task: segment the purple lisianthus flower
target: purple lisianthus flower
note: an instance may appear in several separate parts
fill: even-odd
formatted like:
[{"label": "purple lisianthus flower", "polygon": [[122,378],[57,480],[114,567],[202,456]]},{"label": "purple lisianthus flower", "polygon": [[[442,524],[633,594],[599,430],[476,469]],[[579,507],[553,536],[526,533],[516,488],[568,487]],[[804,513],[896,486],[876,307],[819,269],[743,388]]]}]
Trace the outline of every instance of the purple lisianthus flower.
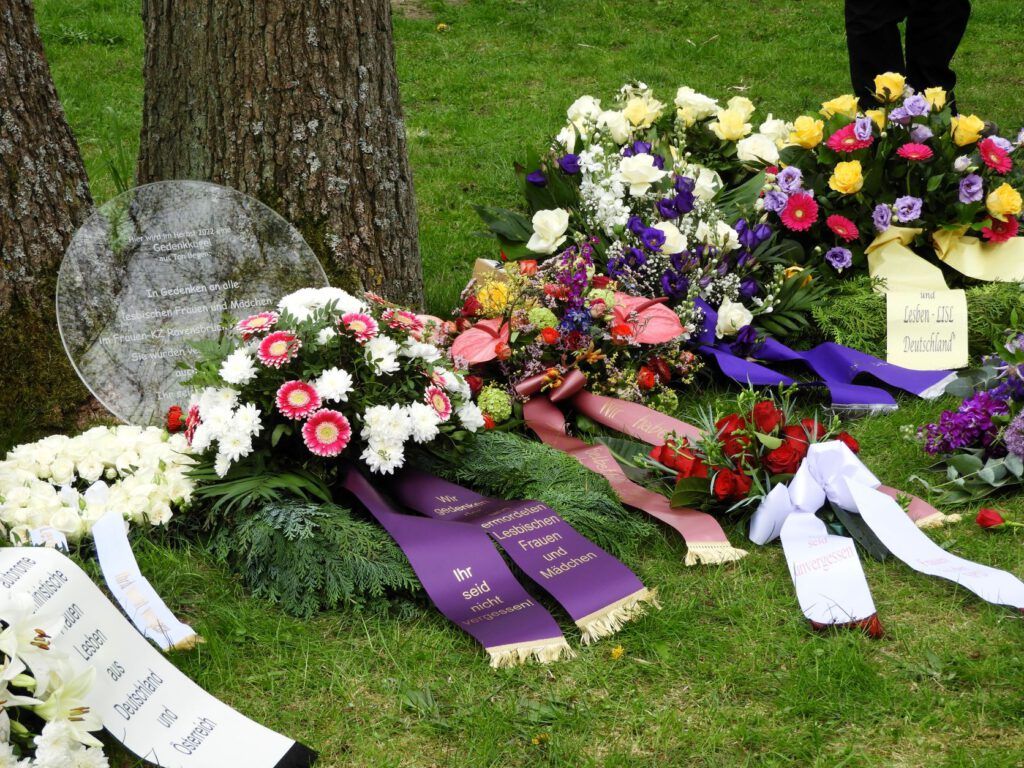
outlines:
[{"label": "purple lisianthus flower", "polygon": [[854,125],[854,136],[860,141],[868,141],[873,136],[874,124],[871,118],[864,116],[856,118]]},{"label": "purple lisianthus flower", "polygon": [[906,126],[912,121],[912,115],[908,112],[904,106],[900,106],[893,109],[889,114],[889,119],[891,122]]},{"label": "purple lisianthus flower", "polygon": [[645,226],[641,218],[635,214],[629,217],[627,224],[627,229],[635,235],[639,237],[644,230]]},{"label": "purple lisianthus flower", "polygon": [[621,151],[622,156],[627,157],[631,157],[638,154],[649,154],[652,147],[650,143],[639,140],[633,142],[633,144],[624,146]]},{"label": "purple lisianthus flower", "polygon": [[673,200],[673,203],[677,210],[681,214],[688,214],[694,209],[694,194],[690,191],[684,191],[677,194]]},{"label": "purple lisianthus flower", "polygon": [[676,175],[674,182],[674,187],[677,193],[681,194],[688,193],[692,193],[695,187],[695,180],[690,177]]},{"label": "purple lisianthus flower", "polygon": [[841,272],[845,269],[851,267],[853,262],[853,256],[851,251],[845,247],[835,246],[825,253],[825,259],[837,272]]},{"label": "purple lisianthus flower", "polygon": [[923,201],[919,198],[907,195],[896,199],[894,206],[896,218],[903,223],[911,222],[916,220],[921,216]]},{"label": "purple lisianthus flower", "polygon": [[764,222],[756,227],[754,231],[757,239],[757,244],[760,244],[767,240],[771,237],[772,231],[771,226]]},{"label": "purple lisianthus flower", "polygon": [[546,175],[539,169],[528,174],[526,177],[527,182],[535,186],[542,187],[546,186],[548,182]]},{"label": "purple lisianthus flower", "polygon": [[663,156],[659,154],[652,154],[652,165],[660,170],[664,170],[664,166],[665,162]]},{"label": "purple lisianthus flower", "polygon": [[730,351],[738,357],[745,358],[751,356],[758,343],[758,337],[756,329],[751,325],[748,324],[739,329],[734,342],[730,346]]},{"label": "purple lisianthus flower", "polygon": [[764,206],[766,210],[775,213],[781,212],[785,207],[788,201],[788,195],[781,191],[777,190],[769,190],[764,197]]},{"label": "purple lisianthus flower", "polygon": [[756,246],[757,242],[755,230],[750,227],[746,219],[740,218],[733,227],[737,233],[739,241],[745,248],[750,249]]},{"label": "purple lisianthus flower", "polygon": [[1013,143],[1002,137],[994,135],[989,137],[993,144],[1004,151],[1009,152],[1013,151],[1014,147]]},{"label": "purple lisianthus flower", "polygon": [[675,219],[681,214],[676,207],[674,198],[664,198],[657,201],[656,206],[660,216],[664,219]]},{"label": "purple lisianthus flower", "polygon": [[910,136],[913,142],[922,143],[934,137],[934,133],[930,128],[924,125],[913,125],[910,130]]},{"label": "purple lisianthus flower", "polygon": [[877,204],[872,213],[872,217],[875,229],[879,232],[884,232],[891,226],[892,210],[890,206],[883,204]]},{"label": "purple lisianthus flower", "polygon": [[666,234],[660,230],[653,227],[648,227],[643,230],[640,236],[642,242],[649,250],[656,251],[666,242]]},{"label": "purple lisianthus flower", "polygon": [[927,116],[930,113],[931,107],[927,99],[921,94],[914,94],[906,99],[903,104],[903,107],[909,115],[917,117]]},{"label": "purple lisianthus flower", "polygon": [[563,172],[569,175],[575,175],[580,172],[579,159],[578,155],[569,153],[560,158],[558,162],[560,167]]},{"label": "purple lisianthus flower", "polygon": [[688,278],[673,270],[666,270],[662,275],[660,280],[663,293],[670,299],[677,300],[685,297],[689,289],[689,282]]},{"label": "purple lisianthus flower", "polygon": [[741,282],[739,290],[739,295],[744,298],[748,299],[756,296],[760,289],[760,286],[757,280],[752,277],[746,277]]},{"label": "purple lisianthus flower", "polygon": [[802,186],[802,173],[799,168],[791,165],[780,171],[777,177],[777,181],[781,190],[789,194],[792,194],[800,190]]},{"label": "purple lisianthus flower", "polygon": [[641,249],[635,247],[631,247],[624,252],[623,261],[623,266],[632,269],[637,269],[643,266],[647,262],[647,258]]},{"label": "purple lisianthus flower", "polygon": [[959,184],[959,199],[961,203],[965,204],[982,201],[984,193],[984,182],[980,175],[972,173],[964,177]]}]

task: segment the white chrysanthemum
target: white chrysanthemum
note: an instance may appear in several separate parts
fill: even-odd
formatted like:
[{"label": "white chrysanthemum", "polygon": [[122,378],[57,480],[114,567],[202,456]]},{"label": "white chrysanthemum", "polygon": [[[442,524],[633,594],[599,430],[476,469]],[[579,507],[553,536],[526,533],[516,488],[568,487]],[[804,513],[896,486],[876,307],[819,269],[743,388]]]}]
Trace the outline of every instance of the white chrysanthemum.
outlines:
[{"label": "white chrysanthemum", "polygon": [[327,288],[305,288],[283,297],[280,301],[278,306],[280,310],[288,313],[301,322],[310,318],[316,310],[321,309],[329,305],[333,306],[336,312],[340,314],[351,312],[364,312],[368,308],[365,302],[338,288],[325,287]]},{"label": "white chrysanthemum", "polygon": [[401,350],[401,354],[406,357],[414,359],[420,359],[428,363],[433,363],[440,359],[442,355],[441,351],[433,344],[417,341],[410,337],[405,342]]},{"label": "white chrysanthemum", "polygon": [[219,454],[227,457],[231,462],[235,462],[252,452],[252,434],[247,430],[239,429],[233,424],[221,437],[218,442]]},{"label": "white chrysanthemum", "polygon": [[334,328],[330,327],[324,327],[317,333],[317,341],[321,346],[326,344],[338,335]]},{"label": "white chrysanthemum", "polygon": [[369,443],[389,444],[394,443],[403,444],[410,436],[412,428],[408,412],[396,403],[389,406],[382,405],[374,406],[366,410],[363,415],[363,425],[361,433],[364,439]]},{"label": "white chrysanthemum", "polygon": [[229,387],[223,387],[221,388],[206,388],[199,393],[197,403],[201,412],[203,420],[206,420],[209,412],[219,409],[233,409],[237,402],[238,395],[237,391]]},{"label": "white chrysanthemum", "polygon": [[214,469],[217,476],[223,478],[230,469],[232,461],[225,453],[218,453],[215,459],[214,465]]},{"label": "white chrysanthemum", "polygon": [[220,376],[226,383],[234,385],[243,385],[248,383],[256,376],[257,370],[253,356],[246,348],[238,348],[227,356],[222,363],[220,369]]},{"label": "white chrysanthemum", "polygon": [[471,432],[475,432],[485,425],[483,413],[477,405],[471,401],[467,401],[456,410],[456,414],[464,427]]},{"label": "white chrysanthemum", "polygon": [[234,413],[231,422],[230,430],[239,432],[253,436],[259,435],[263,427],[261,417],[261,411],[252,403],[245,403],[238,408]]},{"label": "white chrysanthemum", "polygon": [[336,367],[332,367],[323,371],[319,378],[315,380],[314,387],[324,401],[347,401],[348,395],[353,390],[353,378],[346,370]]},{"label": "white chrysanthemum", "polygon": [[380,474],[390,474],[404,464],[404,445],[400,443],[381,442],[383,443],[372,443],[362,452],[361,457],[372,472]]},{"label": "white chrysanthemum", "polygon": [[364,349],[367,361],[372,365],[377,374],[390,374],[399,370],[400,366],[397,356],[400,347],[393,339],[385,335],[381,334],[369,340],[365,345]]},{"label": "white chrysanthemum", "polygon": [[433,407],[425,403],[416,402],[406,406],[413,440],[419,443],[425,443],[435,438],[439,433],[439,418]]}]

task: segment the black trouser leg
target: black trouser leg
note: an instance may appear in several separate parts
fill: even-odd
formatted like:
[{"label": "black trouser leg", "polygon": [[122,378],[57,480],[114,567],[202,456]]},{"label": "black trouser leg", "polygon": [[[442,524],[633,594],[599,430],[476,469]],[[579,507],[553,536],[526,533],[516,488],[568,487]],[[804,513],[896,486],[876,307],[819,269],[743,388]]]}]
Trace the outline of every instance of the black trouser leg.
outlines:
[{"label": "black trouser leg", "polygon": [[863,108],[873,108],[878,103],[874,96],[874,78],[879,74],[891,71],[901,73],[905,71],[902,41],[898,24],[907,16],[907,0],[845,0],[846,31],[852,86]]},{"label": "black trouser leg", "polygon": [[906,39],[907,75],[912,86],[919,91],[929,87],[942,86],[951,96],[956,83],[956,77],[949,65],[966,30],[971,10],[970,0],[912,0],[907,22]]}]

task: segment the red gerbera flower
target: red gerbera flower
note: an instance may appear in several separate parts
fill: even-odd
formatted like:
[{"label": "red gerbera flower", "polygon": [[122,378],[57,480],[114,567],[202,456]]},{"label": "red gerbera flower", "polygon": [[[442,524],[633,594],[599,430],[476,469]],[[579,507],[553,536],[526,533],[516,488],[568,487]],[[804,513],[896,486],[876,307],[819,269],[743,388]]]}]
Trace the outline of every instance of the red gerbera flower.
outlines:
[{"label": "red gerbera flower", "polygon": [[854,124],[850,124],[834,132],[826,142],[827,146],[834,151],[848,153],[871,146],[873,141],[873,137],[863,140],[858,138],[855,133]]},{"label": "red gerbera flower", "polygon": [[1007,152],[998,146],[992,138],[988,137],[983,140],[978,146],[980,155],[982,159],[988,167],[1000,174],[1007,174],[1012,168],[1012,160]]},{"label": "red gerbera flower", "polygon": [[829,229],[840,238],[848,242],[855,240],[859,237],[859,232],[855,223],[845,216],[835,214],[830,216],[826,219],[826,223]]},{"label": "red gerbera flower", "polygon": [[1000,243],[1005,242],[1018,235],[1019,227],[1019,222],[1016,217],[1008,216],[1005,221],[1001,221],[993,217],[990,221],[989,225],[982,228],[981,232],[985,240],[992,243]]},{"label": "red gerbera flower", "polygon": [[910,142],[903,145],[897,149],[897,154],[901,157],[908,160],[917,162],[924,161],[931,159],[934,154],[931,148],[924,144],[918,143]]},{"label": "red gerbera flower", "polygon": [[807,231],[818,219],[819,207],[813,196],[804,192],[798,192],[790,196],[780,215],[783,224],[792,231]]}]

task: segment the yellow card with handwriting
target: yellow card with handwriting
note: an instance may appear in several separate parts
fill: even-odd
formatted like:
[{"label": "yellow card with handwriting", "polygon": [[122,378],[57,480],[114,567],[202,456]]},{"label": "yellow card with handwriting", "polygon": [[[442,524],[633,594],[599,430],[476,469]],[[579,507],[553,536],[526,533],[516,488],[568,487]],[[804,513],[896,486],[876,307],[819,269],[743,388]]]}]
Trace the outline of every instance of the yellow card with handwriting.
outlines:
[{"label": "yellow card with handwriting", "polygon": [[887,359],[890,363],[916,370],[945,370],[965,367],[969,363],[968,342],[968,318],[966,296],[964,290],[924,290],[920,291],[902,291],[887,293]]}]

